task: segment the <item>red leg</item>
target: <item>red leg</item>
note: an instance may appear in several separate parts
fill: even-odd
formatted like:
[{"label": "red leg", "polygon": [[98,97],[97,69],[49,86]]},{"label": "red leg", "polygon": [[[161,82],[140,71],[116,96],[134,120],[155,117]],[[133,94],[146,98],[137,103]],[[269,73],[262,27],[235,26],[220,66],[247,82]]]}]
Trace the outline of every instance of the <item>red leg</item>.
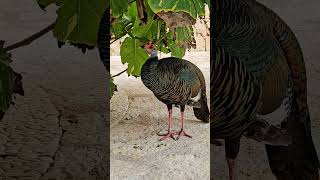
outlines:
[{"label": "red leg", "polygon": [[229,180],[236,180],[236,161],[235,159],[231,159],[227,158],[227,161],[229,169]]},{"label": "red leg", "polygon": [[225,139],[225,147],[226,159],[228,164],[229,170],[229,180],[235,180],[237,179],[236,174],[237,176],[236,169],[236,159],[239,152],[240,146],[240,140],[241,136],[237,136],[239,137],[234,137],[230,139]]},{"label": "red leg", "polygon": [[192,138],[192,136],[188,134],[184,131],[184,108],[186,107],[181,105],[181,128],[180,132],[175,133],[178,135],[177,139],[178,139],[182,136],[186,136],[187,137]]},{"label": "red leg", "polygon": [[160,136],[164,136],[159,140],[162,141],[168,138],[171,138],[175,140],[174,136],[175,134],[175,133],[171,131],[172,123],[172,107],[171,110],[168,106],[169,118],[169,124],[168,133],[164,134],[157,134]]}]

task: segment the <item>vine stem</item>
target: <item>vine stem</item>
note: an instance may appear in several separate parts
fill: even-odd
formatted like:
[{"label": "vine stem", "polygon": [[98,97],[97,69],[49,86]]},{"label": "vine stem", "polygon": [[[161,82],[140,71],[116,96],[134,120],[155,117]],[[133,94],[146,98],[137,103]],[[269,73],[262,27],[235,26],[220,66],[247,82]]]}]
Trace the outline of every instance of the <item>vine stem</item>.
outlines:
[{"label": "vine stem", "polygon": [[3,49],[6,51],[10,51],[17,48],[28,45],[45,34],[49,32],[53,29],[56,24],[56,22],[53,22],[53,23],[46,27],[40,31],[21,41],[14,44],[8,46]]},{"label": "vine stem", "polygon": [[127,68],[121,72],[117,74],[112,76],[112,78],[116,77],[122,74],[127,71],[128,68]]}]

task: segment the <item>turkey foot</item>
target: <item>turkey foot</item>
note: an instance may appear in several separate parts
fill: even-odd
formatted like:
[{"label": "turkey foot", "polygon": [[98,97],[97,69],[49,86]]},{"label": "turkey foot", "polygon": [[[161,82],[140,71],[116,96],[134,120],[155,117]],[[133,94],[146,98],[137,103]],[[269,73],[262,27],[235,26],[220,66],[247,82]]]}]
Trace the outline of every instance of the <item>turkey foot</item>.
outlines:
[{"label": "turkey foot", "polygon": [[158,136],[164,136],[159,140],[162,141],[166,139],[171,137],[171,138],[175,140],[174,136],[175,134],[175,133],[171,131],[172,123],[172,105],[167,105],[168,110],[169,114],[169,124],[168,133],[164,134],[159,134],[158,132]]},{"label": "turkey foot", "polygon": [[158,134],[158,136],[164,136],[158,141],[162,141],[168,138],[172,138],[172,139],[176,140],[174,137],[175,134],[177,134],[171,131],[167,131],[169,132],[165,134]]},{"label": "turkey foot", "polygon": [[178,135],[177,140],[182,136],[186,136],[187,137],[192,138],[192,136],[188,134],[187,134],[182,128],[180,132],[176,132],[175,135]]}]

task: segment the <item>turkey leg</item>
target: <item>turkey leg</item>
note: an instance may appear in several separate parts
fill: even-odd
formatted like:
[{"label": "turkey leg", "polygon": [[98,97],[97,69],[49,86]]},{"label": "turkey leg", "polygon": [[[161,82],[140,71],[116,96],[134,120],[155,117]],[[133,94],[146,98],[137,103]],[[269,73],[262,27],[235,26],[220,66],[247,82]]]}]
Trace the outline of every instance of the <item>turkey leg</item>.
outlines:
[{"label": "turkey leg", "polygon": [[172,130],[171,132],[172,124],[172,105],[167,105],[168,110],[169,114],[169,124],[168,133],[164,134],[157,134],[160,136],[164,136],[159,140],[162,141],[168,138],[171,138],[175,140],[174,136],[175,134]]},{"label": "turkey leg", "polygon": [[180,110],[181,108],[181,128],[180,132],[176,132],[177,136],[178,134],[177,141],[181,136],[185,136],[191,138],[192,138],[192,136],[188,134],[184,131],[184,113],[185,105],[181,105]]},{"label": "turkey leg", "polygon": [[234,137],[231,139],[225,139],[225,149],[226,157],[229,169],[229,180],[235,180],[237,179],[236,174],[237,176],[236,169],[236,159],[240,149],[240,137]]}]

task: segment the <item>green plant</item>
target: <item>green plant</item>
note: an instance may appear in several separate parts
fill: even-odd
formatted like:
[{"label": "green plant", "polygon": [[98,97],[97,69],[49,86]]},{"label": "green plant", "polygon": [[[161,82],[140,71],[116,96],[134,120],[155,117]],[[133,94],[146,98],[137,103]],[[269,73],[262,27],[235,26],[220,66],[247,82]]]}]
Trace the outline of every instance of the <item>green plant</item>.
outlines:
[{"label": "green plant", "polygon": [[205,6],[206,4],[210,6],[210,1],[206,0],[178,0],[174,1],[158,0],[135,0],[131,1],[125,0],[111,0],[110,6],[111,12],[111,43],[112,43],[121,38],[125,38],[120,47],[120,54],[122,63],[128,65],[127,71],[128,75],[139,76],[142,66],[147,59],[148,55],[141,46],[147,41],[152,41],[155,43],[158,50],[164,53],[171,53],[172,56],[181,58],[185,55],[186,49],[193,47],[195,43],[192,25],[196,22],[196,18],[203,17],[205,14]]},{"label": "green plant", "polygon": [[[178,0],[174,1],[158,0],[109,0],[79,0],[36,0],[40,8],[44,10],[50,5],[54,5],[58,7],[56,20],[42,30],[23,40],[12,45],[4,46],[4,42],[1,42],[0,53],[0,111],[6,112],[12,102],[13,73],[14,72],[10,66],[11,58],[9,51],[27,45],[47,33],[53,31],[53,35],[57,39],[59,47],[67,43],[79,48],[84,52],[88,49],[92,49],[97,46],[97,37],[100,20],[104,11],[110,7],[111,37],[111,44],[118,39],[125,37],[120,49],[121,61],[128,64],[128,69],[125,71],[130,75],[139,76],[143,64],[147,59],[148,56],[141,46],[147,41],[152,41],[156,43],[157,49],[165,53],[171,52],[171,55],[177,57],[183,57],[186,50],[194,45],[193,31],[192,26],[197,18],[205,15],[204,9],[206,4],[210,5],[210,1],[206,0]],[[113,78],[110,78],[109,91],[112,95],[117,86],[113,83]]]}]

